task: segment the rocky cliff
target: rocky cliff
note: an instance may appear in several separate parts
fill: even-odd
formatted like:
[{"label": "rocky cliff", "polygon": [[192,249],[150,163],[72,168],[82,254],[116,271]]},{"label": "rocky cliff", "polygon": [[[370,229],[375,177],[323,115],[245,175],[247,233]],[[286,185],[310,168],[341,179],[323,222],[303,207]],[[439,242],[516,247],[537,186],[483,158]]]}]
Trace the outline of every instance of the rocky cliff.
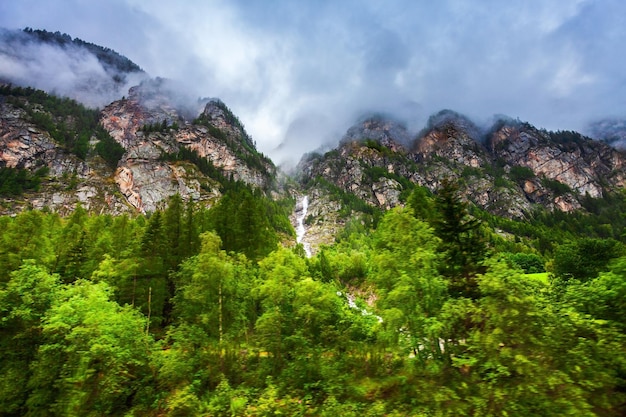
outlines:
[{"label": "rocky cliff", "polygon": [[[276,175],[276,168],[269,159],[260,154],[238,120],[220,100],[199,100],[195,109],[177,103],[176,91],[172,90],[165,80],[156,79],[145,82],[129,91],[129,96],[106,106],[100,114],[100,124],[125,149],[115,168],[108,167],[93,151],[98,141],[94,133],[82,158],[69,151],[46,127],[71,124],[71,120],[60,120],[42,106],[29,103],[27,98],[20,98],[23,108],[10,104],[6,96],[0,108],[0,168],[14,168],[32,171],[43,166],[50,169],[40,189],[15,198],[3,198],[2,213],[11,213],[27,207],[48,208],[57,211],[69,210],[79,202],[89,210],[116,213],[127,211],[149,212],[159,208],[169,196],[176,194],[211,205],[221,194],[220,189],[230,181],[241,181],[267,191],[272,189]],[[54,123],[42,125],[38,114],[43,114]]]},{"label": "rocky cliff", "polygon": [[39,191],[19,196],[3,196],[0,201],[0,214],[10,214],[28,207],[38,209],[48,208],[63,214],[69,212],[79,203],[89,210],[117,214],[128,210],[129,206],[123,197],[112,184],[111,179],[113,172],[101,160],[94,158],[83,160],[68,152],[55,141],[48,132],[31,122],[25,111],[3,102],[0,106],[0,168],[24,169],[31,172],[44,167],[48,167],[48,174]]},{"label": "rocky cliff", "polygon": [[[300,164],[300,182],[305,189],[314,190],[328,200],[342,201],[342,193],[354,195],[370,207],[385,209],[402,204],[413,184],[423,186],[435,191],[444,177],[457,179],[463,184],[466,198],[480,207],[495,214],[515,218],[523,218],[535,208],[540,206],[552,210],[571,211],[581,208],[581,201],[586,197],[600,198],[610,191],[624,187],[626,171],[626,154],[603,143],[594,141],[575,132],[548,132],[514,120],[499,120],[487,130],[482,130],[465,117],[449,111],[443,111],[430,118],[428,125],[414,138],[407,140],[406,130],[397,122],[379,117],[367,119],[350,129],[337,148],[324,154],[307,155]],[[354,205],[344,199],[342,203]]]},{"label": "rocky cliff", "polygon": [[115,181],[131,205],[142,211],[152,211],[168,196],[178,193],[185,198],[212,201],[219,197],[220,179],[204,175],[193,164],[170,160],[167,155],[180,155],[181,147],[194,152],[198,157],[207,162],[219,172],[222,179],[241,181],[258,188],[267,189],[271,187],[276,175],[276,168],[270,160],[259,154],[242,126],[223,103],[218,100],[199,101],[198,106],[204,105],[202,111],[194,121],[187,116],[193,109],[176,107],[172,91],[163,87],[163,80],[154,80],[131,89],[128,98],[114,102],[102,110],[101,123],[109,132],[127,151],[120,162],[115,174]]}]

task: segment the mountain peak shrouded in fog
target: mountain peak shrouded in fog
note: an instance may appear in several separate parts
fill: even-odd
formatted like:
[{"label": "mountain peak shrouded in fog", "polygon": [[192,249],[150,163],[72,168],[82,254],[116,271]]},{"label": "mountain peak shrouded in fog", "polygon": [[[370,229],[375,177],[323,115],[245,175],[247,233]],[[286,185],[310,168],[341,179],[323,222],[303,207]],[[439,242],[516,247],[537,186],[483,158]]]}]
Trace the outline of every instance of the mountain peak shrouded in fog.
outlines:
[{"label": "mountain peak shrouded in fog", "polygon": [[586,129],[588,133],[592,138],[603,141],[619,149],[626,149],[626,118],[605,118],[592,122]]},{"label": "mountain peak shrouded in fog", "polygon": [[361,117],[356,124],[351,127],[342,138],[342,142],[354,141],[373,140],[385,146],[391,145],[395,143],[403,145],[407,145],[411,140],[411,136],[407,129],[405,124],[388,115],[378,114],[374,114]]},{"label": "mountain peak shrouded in fog", "polygon": [[16,85],[33,87],[61,97],[70,97],[90,107],[101,107],[125,95],[129,88],[148,76],[136,63],[108,48],[93,44],[60,32],[50,32],[43,30],[27,28],[22,31],[0,29],[0,80]]},{"label": "mountain peak shrouded in fog", "polygon": [[468,117],[450,109],[444,109],[430,116],[427,121],[426,125],[422,131],[418,135],[418,137],[431,130],[453,129],[465,131],[470,138],[477,142],[481,141],[483,134],[480,128]]}]

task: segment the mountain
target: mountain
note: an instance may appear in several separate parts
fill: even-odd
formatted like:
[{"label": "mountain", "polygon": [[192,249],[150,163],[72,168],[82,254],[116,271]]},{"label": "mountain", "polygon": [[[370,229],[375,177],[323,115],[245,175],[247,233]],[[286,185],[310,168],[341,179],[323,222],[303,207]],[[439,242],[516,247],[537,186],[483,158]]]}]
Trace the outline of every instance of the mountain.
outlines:
[{"label": "mountain", "polygon": [[[88,109],[69,99],[59,99],[37,90],[4,86],[1,91],[0,116],[0,167],[6,178],[12,178],[13,190],[5,186],[1,213],[8,214],[29,207],[49,209],[63,213],[74,208],[79,201],[89,211],[115,213],[139,211],[150,212],[160,207],[167,198],[177,193],[184,197],[211,204],[218,199],[222,191],[237,181],[268,191],[275,186],[276,168],[270,160],[258,152],[241,124],[224,103],[216,99],[199,102],[195,120],[189,118],[190,109],[177,105],[166,80],[158,79],[146,81],[130,90],[128,98],[112,102],[100,112]],[[23,186],[39,171],[36,187]]]},{"label": "mountain", "polygon": [[[232,183],[239,181],[270,194],[277,191],[278,171],[272,161],[257,151],[256,146],[237,118],[220,99],[199,99],[172,80],[148,77],[139,66],[117,52],[63,34],[27,29],[23,31],[3,31],[1,53],[21,66],[30,60],[40,66],[38,51],[57,53],[61,59],[80,58],[78,67],[92,63],[98,69],[65,88],[88,105],[93,97],[113,97],[99,110],[86,108],[66,97],[62,90],[52,89],[50,95],[31,88],[3,86],[0,107],[0,165],[5,179],[2,213],[13,213],[26,207],[47,208],[65,213],[79,202],[92,212],[154,212],[173,194],[212,206]],[[416,136],[391,116],[376,114],[364,117],[349,129],[330,153],[306,155],[298,166],[290,194],[310,196],[307,213],[308,237],[318,244],[331,242],[354,212],[376,217],[382,211],[404,204],[417,185],[435,193],[445,177],[461,183],[465,199],[488,213],[513,219],[526,219],[539,208],[567,212],[584,209],[587,199],[600,199],[625,186],[624,153],[601,141],[595,141],[576,132],[551,132],[503,116],[486,129],[478,126],[466,117],[448,109],[431,116],[426,125]],[[596,124],[602,132],[619,131],[619,123]],[[3,74],[3,78],[16,81],[15,74]],[[127,85],[137,77],[137,84]]]},{"label": "mountain", "polygon": [[[417,135],[392,116],[376,114],[359,119],[329,152],[305,155],[291,179],[260,152],[236,115],[218,98],[196,99],[170,79],[144,78],[96,110],[67,97],[28,87],[0,83],[0,357],[0,415],[133,415],[150,417],[172,415],[325,415],[337,416],[472,415],[626,415],[626,235],[625,152],[575,132],[551,132],[503,116],[486,128],[449,109],[433,115]],[[44,43],[63,48],[76,43],[57,34]]]},{"label": "mountain", "polygon": [[193,121],[188,118],[191,109],[176,106],[176,99],[166,80],[157,79],[145,82],[131,89],[128,98],[114,102],[103,109],[100,122],[116,141],[126,149],[126,154],[119,164],[115,176],[115,180],[123,194],[133,206],[141,211],[153,211],[159,202],[176,193],[199,200],[219,198],[219,188],[229,181],[241,181],[252,186],[268,190],[272,187],[276,172],[274,164],[259,152],[241,124],[224,103],[216,99],[197,104],[205,106]]},{"label": "mountain", "polygon": [[467,118],[447,109],[432,116],[427,125],[416,137],[408,140],[406,129],[396,121],[381,117],[368,118],[350,128],[336,149],[326,153],[308,155],[300,162],[298,181],[309,196],[310,228],[316,232],[318,243],[332,242],[332,234],[357,212],[369,214],[404,204],[410,192],[417,186],[425,187],[432,192],[436,192],[444,178],[460,181],[465,199],[489,213],[514,219],[526,219],[539,208],[569,212],[582,209],[587,198],[600,199],[622,188],[626,180],[626,154],[602,142],[595,141],[576,132],[549,132],[515,120],[503,118],[496,121],[488,130],[482,130]]},{"label": "mountain", "polygon": [[125,95],[130,87],[149,77],[138,65],[116,51],[57,32],[52,32],[27,28],[22,31],[4,29],[0,28],[0,59],[3,63],[0,67],[0,83],[9,83],[15,85],[40,89],[57,96],[72,98],[90,107],[101,107]]}]

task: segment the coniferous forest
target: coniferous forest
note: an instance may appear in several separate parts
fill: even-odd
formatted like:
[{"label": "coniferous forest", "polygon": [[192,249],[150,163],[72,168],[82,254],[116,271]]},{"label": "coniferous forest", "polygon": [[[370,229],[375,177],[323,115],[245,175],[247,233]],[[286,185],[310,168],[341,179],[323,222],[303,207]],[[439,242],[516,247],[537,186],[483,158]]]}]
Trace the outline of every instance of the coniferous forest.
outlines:
[{"label": "coniferous forest", "polygon": [[217,205],[207,210],[174,195],[164,210],[137,216],[94,215],[79,207],[68,217],[33,210],[0,219],[0,415],[12,416],[618,416],[626,414],[626,266],[620,210],[624,196],[614,195],[611,202],[597,201],[591,215],[540,212],[527,222],[514,222],[476,212],[463,201],[457,184],[446,180],[434,195],[417,186],[403,207],[378,214],[373,222],[355,215],[333,245],[323,247],[308,259],[301,245],[286,244],[295,240],[289,218],[294,200],[274,201],[240,184],[229,189]]}]

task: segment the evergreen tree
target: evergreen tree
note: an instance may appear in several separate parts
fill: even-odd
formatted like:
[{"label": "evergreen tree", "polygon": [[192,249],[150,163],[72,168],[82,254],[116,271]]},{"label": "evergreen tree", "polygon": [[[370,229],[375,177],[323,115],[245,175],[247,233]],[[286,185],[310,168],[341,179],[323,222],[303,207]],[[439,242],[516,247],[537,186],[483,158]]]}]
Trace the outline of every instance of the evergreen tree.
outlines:
[{"label": "evergreen tree", "polygon": [[109,298],[110,290],[106,284],[78,281],[61,291],[45,314],[41,331],[43,342],[33,363],[33,373],[29,382],[31,392],[27,401],[28,415],[124,415],[133,404],[138,393],[149,381],[151,374],[148,364],[148,357],[151,340],[145,331],[146,323],[140,313],[129,307],[121,307]]},{"label": "evergreen tree", "polygon": [[212,209],[211,214],[212,226],[222,240],[224,249],[229,252],[231,251],[245,254],[250,259],[259,260],[275,249],[278,242],[278,237],[268,218],[263,197],[259,194],[254,194],[247,186],[239,186],[225,194],[216,207]]},{"label": "evergreen tree", "polygon": [[476,274],[484,271],[481,263],[486,255],[487,249],[485,241],[481,231],[481,225],[479,220],[470,216],[467,208],[469,204],[461,199],[458,183],[448,179],[443,179],[435,198],[435,217],[432,223],[436,234],[441,240],[439,248],[443,255],[440,265],[440,272],[449,279],[449,290],[452,295],[474,298],[478,296],[478,288],[475,279]]},{"label": "evergreen tree", "polygon": [[12,272],[10,281],[4,286],[0,287],[0,355],[2,359],[0,363],[0,411],[2,415],[15,416],[26,415],[25,403],[30,391],[28,381],[34,369],[31,365],[35,358],[39,347],[43,342],[42,332],[43,318],[58,296],[61,289],[61,284],[58,276],[50,274],[33,260],[27,260],[19,269]]},{"label": "evergreen tree", "polygon": [[170,319],[171,305],[168,300],[173,296],[170,292],[167,264],[168,254],[168,248],[166,244],[163,216],[159,210],[151,215],[141,240],[140,259],[135,277],[134,293],[135,305],[140,306],[142,312],[150,317],[151,322],[155,325],[160,325]]},{"label": "evergreen tree", "polygon": [[555,252],[553,265],[554,273],[558,279],[567,281],[568,279],[572,278],[582,281],[586,281],[596,277],[599,272],[608,270],[610,261],[617,258],[624,253],[624,249],[623,245],[612,239],[598,239],[585,238],[566,243],[558,247]]}]

